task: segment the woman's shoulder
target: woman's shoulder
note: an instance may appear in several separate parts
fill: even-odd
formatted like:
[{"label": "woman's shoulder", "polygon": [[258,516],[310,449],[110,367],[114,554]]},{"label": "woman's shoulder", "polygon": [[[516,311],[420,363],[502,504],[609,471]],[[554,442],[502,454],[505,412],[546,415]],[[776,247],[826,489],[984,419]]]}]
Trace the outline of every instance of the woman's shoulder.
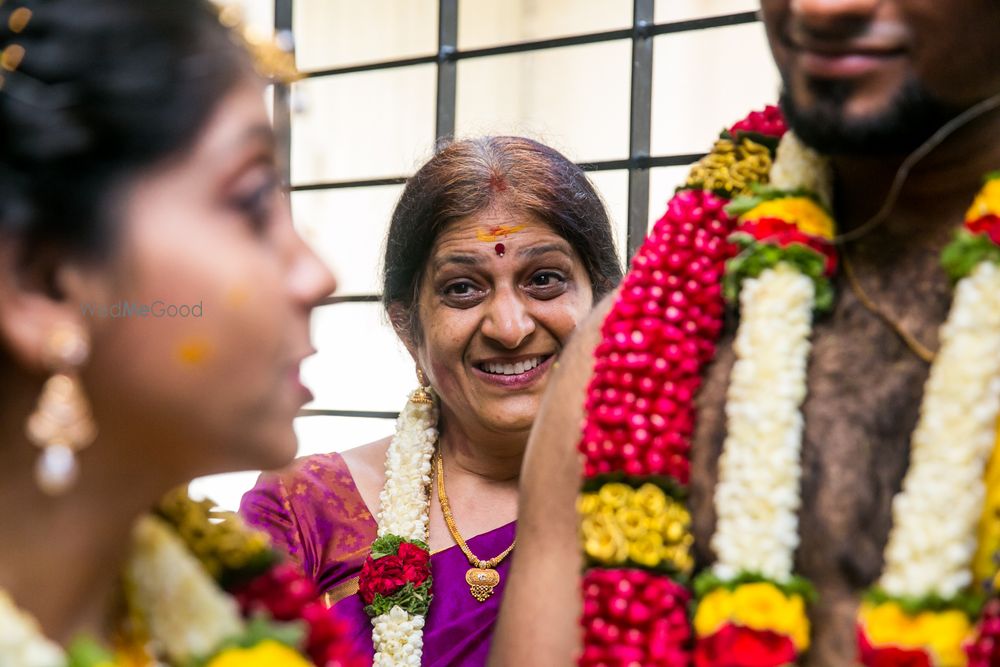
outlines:
[{"label": "woman's shoulder", "polygon": [[377,515],[379,507],[379,497],[385,482],[385,460],[388,448],[392,440],[391,436],[343,452],[341,458],[344,466],[348,471],[359,494],[373,515]]}]

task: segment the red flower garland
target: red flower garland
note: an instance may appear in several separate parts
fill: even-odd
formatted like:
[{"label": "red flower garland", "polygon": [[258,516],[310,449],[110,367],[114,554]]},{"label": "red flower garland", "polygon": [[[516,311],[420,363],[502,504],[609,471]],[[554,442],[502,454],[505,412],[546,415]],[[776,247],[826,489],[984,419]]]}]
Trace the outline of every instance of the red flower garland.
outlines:
[{"label": "red flower garland", "polygon": [[690,601],[690,594],[685,588],[664,577],[640,570],[621,570],[591,569],[586,573],[583,584],[585,593],[583,624],[585,635],[585,649],[578,664],[587,666],[640,664],[649,667],[687,665],[688,660],[687,646],[691,637],[691,630],[687,618],[687,607]]},{"label": "red flower garland", "polygon": [[706,191],[685,190],[677,194],[634,259],[615,305],[603,324],[603,339],[595,351],[596,360],[586,405],[588,415],[579,449],[586,455],[585,474],[588,478],[620,471],[632,476],[656,475],[672,477],[682,487],[688,483],[690,438],[695,420],[693,399],[700,386],[702,367],[715,355],[714,341],[721,331],[724,308],[720,280],[732,247],[725,241],[732,228],[732,220],[723,210],[728,201]]}]

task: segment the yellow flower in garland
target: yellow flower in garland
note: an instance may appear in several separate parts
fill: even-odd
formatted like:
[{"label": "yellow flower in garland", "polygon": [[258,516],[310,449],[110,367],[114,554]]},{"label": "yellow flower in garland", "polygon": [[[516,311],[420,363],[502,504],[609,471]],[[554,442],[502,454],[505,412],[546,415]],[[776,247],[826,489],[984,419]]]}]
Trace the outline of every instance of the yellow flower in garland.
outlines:
[{"label": "yellow flower in garland", "polygon": [[765,146],[745,137],[737,143],[730,139],[718,139],[711,152],[694,165],[686,182],[686,186],[722,193],[731,198],[740,195],[750,194],[752,185],[767,183],[772,161],[770,150]]},{"label": "yellow flower in garland", "polygon": [[272,640],[268,640],[249,648],[232,648],[224,651],[207,663],[206,667],[309,667],[313,665],[297,651],[281,643]]},{"label": "yellow flower in garland", "polygon": [[758,631],[771,631],[790,637],[797,650],[801,652],[809,647],[809,625],[802,598],[797,595],[788,596],[775,585],[765,582],[757,582],[740,585],[733,592],[733,620],[738,624]]},{"label": "yellow flower in garland", "polygon": [[731,620],[733,612],[733,595],[727,588],[720,587],[705,595],[698,603],[693,624],[698,637],[708,637],[714,634]]},{"label": "yellow flower in garland", "polygon": [[1000,548],[1000,450],[1000,424],[998,424],[997,435],[992,455],[987,466],[984,477],[986,496],[978,527],[977,551],[973,563],[975,582],[980,585],[995,579],[1000,574],[995,558]]},{"label": "yellow flower in garland", "polygon": [[1000,215],[1000,178],[989,178],[975,198],[972,204],[966,214],[965,221],[971,221],[976,220],[987,215]]},{"label": "yellow flower in garland", "polygon": [[833,238],[835,228],[833,219],[817,202],[810,198],[803,197],[785,197],[763,201],[741,217],[739,222],[752,222],[765,218],[775,218],[794,225],[804,234],[829,240]]},{"label": "yellow flower in garland", "polygon": [[954,609],[942,612],[924,612],[917,617],[926,644],[943,667],[963,667],[967,664],[966,653],[963,647],[966,641],[971,638],[973,628],[969,618],[962,612]]},{"label": "yellow flower in garland", "polygon": [[690,514],[683,504],[674,499],[656,485],[647,483],[636,490],[624,483],[610,482],[603,485],[596,491],[580,494],[577,507],[581,520],[581,536],[585,555],[603,565],[618,566],[629,562],[646,568],[658,568],[665,565],[674,570],[686,573],[693,568],[693,558],[688,551],[694,540],[690,533]]},{"label": "yellow flower in garland", "polygon": [[898,603],[889,601],[881,604],[863,603],[859,617],[868,638],[874,646],[896,646],[902,648],[927,648],[934,654],[936,665],[943,667],[965,667],[966,655],[962,645],[972,636],[973,626],[970,620],[962,611],[948,610],[941,612],[925,611],[915,615],[907,614]]}]

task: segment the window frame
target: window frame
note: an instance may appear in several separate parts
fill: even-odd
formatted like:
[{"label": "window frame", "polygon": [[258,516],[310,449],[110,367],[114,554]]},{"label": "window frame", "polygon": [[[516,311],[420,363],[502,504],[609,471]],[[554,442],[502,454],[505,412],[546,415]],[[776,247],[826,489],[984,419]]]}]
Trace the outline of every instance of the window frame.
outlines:
[{"label": "window frame", "polygon": [[[705,153],[650,155],[654,38],[660,35],[713,29],[759,22],[759,12],[749,11],[660,23],[654,21],[655,0],[633,0],[633,20],[630,28],[503,44],[495,46],[458,50],[458,0],[438,0],[438,51],[433,54],[307,71],[303,73],[306,80],[430,64],[437,64],[437,84],[435,108],[435,145],[441,145],[454,136],[457,99],[457,63],[463,60],[630,39],[632,44],[629,137],[628,157],[620,159],[578,163],[583,170],[589,172],[624,170],[628,173],[626,260],[628,264],[647,235],[651,168],[689,165],[703,157]],[[292,119],[289,85],[274,85],[274,126],[282,151],[280,159],[285,181],[290,192],[298,192],[406,184],[407,175],[368,179],[294,183],[290,179],[291,149],[290,134]],[[332,416],[383,419],[395,419],[399,413],[391,412],[328,409],[301,409],[299,416]],[[295,0],[274,0],[274,27],[278,34],[292,36]],[[331,307],[343,303],[377,303],[381,297],[376,294],[331,296],[323,300],[320,307]]]}]

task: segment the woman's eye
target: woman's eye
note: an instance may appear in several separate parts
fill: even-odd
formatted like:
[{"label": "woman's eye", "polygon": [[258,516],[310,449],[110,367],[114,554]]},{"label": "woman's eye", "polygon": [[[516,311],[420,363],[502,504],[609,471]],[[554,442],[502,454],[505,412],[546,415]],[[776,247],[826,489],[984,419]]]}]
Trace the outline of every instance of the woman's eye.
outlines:
[{"label": "woman's eye", "polygon": [[265,227],[272,216],[276,193],[280,182],[276,175],[272,175],[262,184],[248,192],[236,196],[233,201],[234,208],[248,221],[254,230],[259,231]]},{"label": "woman's eye", "polygon": [[458,283],[454,283],[446,286],[444,291],[446,295],[459,296],[464,296],[473,293],[475,288],[471,283],[465,282],[460,282]]},{"label": "woman's eye", "polygon": [[551,287],[565,283],[565,279],[560,273],[554,272],[539,272],[530,279],[531,285],[538,287]]},{"label": "woman's eye", "polygon": [[536,298],[543,299],[549,299],[557,297],[566,291],[568,283],[567,279],[562,273],[554,271],[541,271],[532,275],[528,281],[525,289]]}]

